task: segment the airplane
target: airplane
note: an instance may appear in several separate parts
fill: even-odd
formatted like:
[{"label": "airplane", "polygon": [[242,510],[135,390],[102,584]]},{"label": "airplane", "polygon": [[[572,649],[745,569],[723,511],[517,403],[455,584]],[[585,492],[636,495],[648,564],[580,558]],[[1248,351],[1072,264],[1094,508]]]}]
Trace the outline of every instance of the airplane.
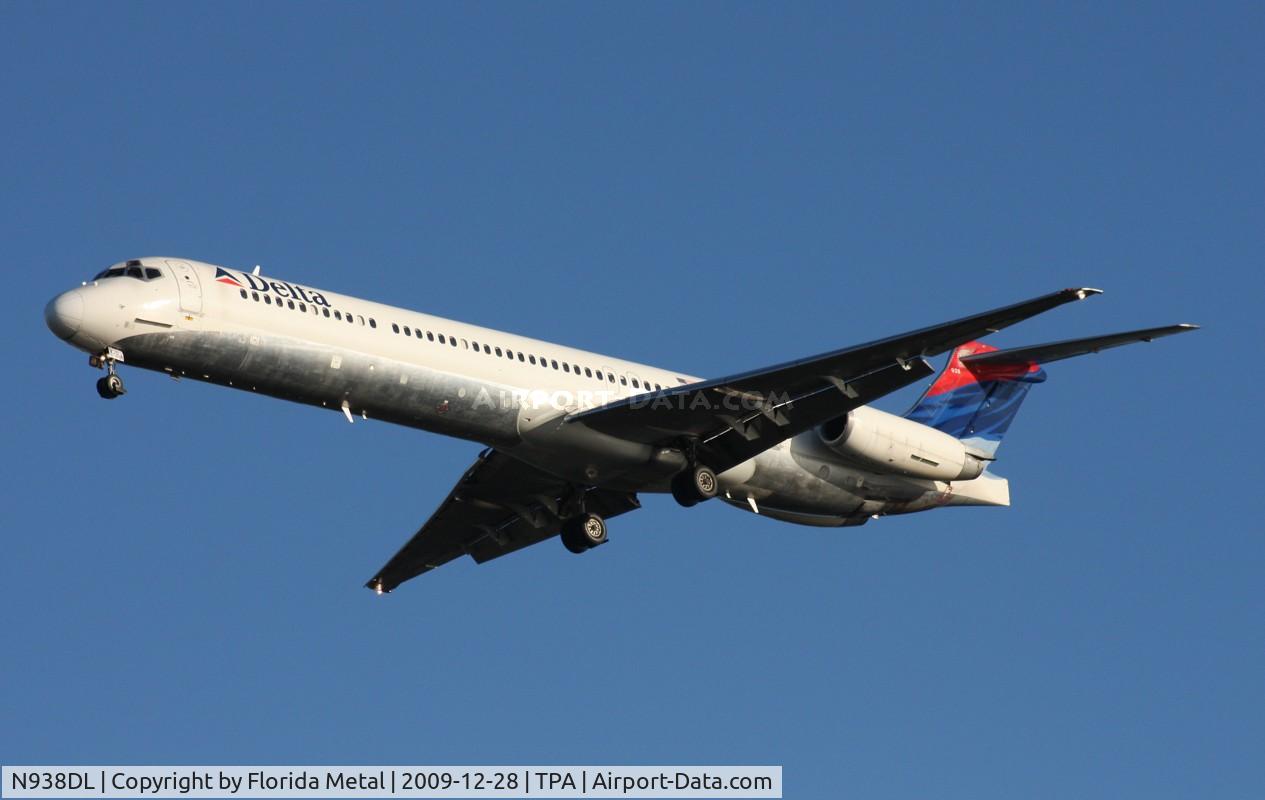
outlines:
[{"label": "airplane", "polygon": [[[1196,325],[1178,324],[1009,349],[997,349],[978,340],[1037,314],[1102,293],[1094,288],[1070,288],[956,320],[730,376],[707,379],[335,293],[250,272],[182,258],[148,257],[119,262],[47,303],[44,320],[55,336],[88,353],[90,366],[106,371],[96,384],[101,398],[114,399],[126,393],[117,366],[124,364],[333,410],[348,420],[373,419],[477,442],[484,448],[431,517],[365,585],[380,594],[465,554],[480,564],[558,535],[568,551],[579,554],[608,542],[607,520],[640,507],[639,493],[669,493],[685,508],[713,499],[748,512],[792,524],[825,527],[857,526],[879,517],[961,506],[1009,506],[1009,482],[992,471],[1000,444],[1028,391],[1047,376],[1041,364],[1197,329]],[[889,414],[867,404],[936,374],[928,359],[949,352],[946,365],[906,415]]]}]

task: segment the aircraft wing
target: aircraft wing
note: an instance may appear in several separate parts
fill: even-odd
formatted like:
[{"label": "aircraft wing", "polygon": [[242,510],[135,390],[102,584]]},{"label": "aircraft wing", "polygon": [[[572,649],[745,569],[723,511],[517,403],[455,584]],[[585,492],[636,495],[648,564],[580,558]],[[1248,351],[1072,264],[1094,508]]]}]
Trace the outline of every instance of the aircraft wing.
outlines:
[{"label": "aircraft wing", "polygon": [[[559,534],[562,526],[559,512],[574,490],[568,483],[490,448],[482,452],[433,515],[365,586],[381,592],[389,592],[401,583],[467,553],[480,564]],[[636,494],[598,489],[588,489],[584,498],[585,508],[607,519],[640,507]]]},{"label": "aircraft wing", "polygon": [[689,440],[698,441],[698,460],[719,472],[750,458],[788,438],[932,374],[933,370],[924,357],[934,356],[1064,304],[1102,293],[1095,288],[1071,288],[961,319],[755,371],[627,398],[567,416],[567,423],[584,425],[619,438],[661,446]]}]

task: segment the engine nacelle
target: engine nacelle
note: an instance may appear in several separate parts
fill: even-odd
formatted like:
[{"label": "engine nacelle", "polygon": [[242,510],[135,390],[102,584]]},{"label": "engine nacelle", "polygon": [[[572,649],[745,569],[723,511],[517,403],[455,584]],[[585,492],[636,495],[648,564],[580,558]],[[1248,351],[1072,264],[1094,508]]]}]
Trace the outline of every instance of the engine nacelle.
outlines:
[{"label": "engine nacelle", "polygon": [[834,452],[849,462],[873,471],[942,481],[969,480],[978,477],[986,467],[985,461],[970,453],[961,441],[936,429],[873,408],[859,407],[845,416],[823,424],[818,431],[822,441]]}]

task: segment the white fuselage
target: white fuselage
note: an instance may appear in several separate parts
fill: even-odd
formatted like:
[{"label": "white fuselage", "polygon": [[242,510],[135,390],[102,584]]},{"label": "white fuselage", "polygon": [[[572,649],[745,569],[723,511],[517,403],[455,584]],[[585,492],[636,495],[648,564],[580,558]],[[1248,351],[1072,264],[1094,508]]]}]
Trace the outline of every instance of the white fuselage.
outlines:
[{"label": "white fuselage", "polygon": [[[683,465],[679,453],[614,438],[561,420],[567,413],[698,381],[693,376],[191,260],[157,257],[115,265],[125,273],[92,281],[53,300],[45,312],[51,329],[74,346],[97,355],[113,347],[124,363],[331,409],[337,413],[390,422],[480,442],[576,483],[637,491],[666,491],[671,475]],[[1007,482],[986,474],[977,480],[944,482],[870,470],[840,458],[811,430],[719,475],[723,497],[735,506],[789,521],[819,525],[859,524],[873,515],[911,512],[944,505],[1007,505]],[[891,416],[864,406],[853,414]],[[128,268],[141,270],[141,277],[127,276]]]}]

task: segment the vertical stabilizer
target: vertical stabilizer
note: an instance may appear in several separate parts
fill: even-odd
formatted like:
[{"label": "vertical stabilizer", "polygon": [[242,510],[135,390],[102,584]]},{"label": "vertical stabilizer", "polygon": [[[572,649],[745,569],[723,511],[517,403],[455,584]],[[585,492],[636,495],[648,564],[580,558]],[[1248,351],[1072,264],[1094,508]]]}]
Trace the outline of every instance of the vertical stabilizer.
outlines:
[{"label": "vertical stabilizer", "polygon": [[969,364],[962,361],[966,356],[997,351],[994,347],[978,342],[970,342],[953,350],[945,368],[916,404],[905,416],[909,419],[932,427],[960,439],[984,454],[993,457],[1031,386],[1046,379],[1046,373],[1035,363]]}]

